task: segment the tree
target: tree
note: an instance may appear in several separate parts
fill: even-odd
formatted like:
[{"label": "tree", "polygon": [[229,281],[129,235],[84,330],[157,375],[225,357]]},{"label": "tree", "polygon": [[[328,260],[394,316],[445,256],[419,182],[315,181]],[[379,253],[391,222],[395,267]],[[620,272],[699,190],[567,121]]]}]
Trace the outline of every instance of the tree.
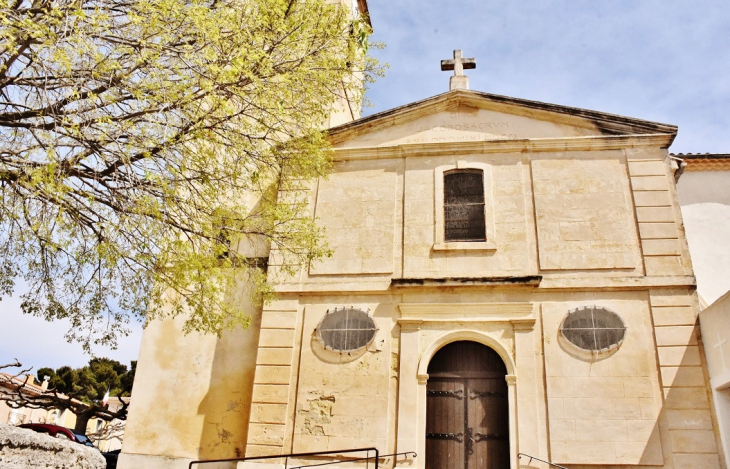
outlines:
[{"label": "tree", "polygon": [[[0,401],[5,401],[10,407],[19,408],[67,409],[76,415],[75,432],[85,434],[88,421],[93,417],[109,422],[113,420],[126,420],[129,400],[122,400],[121,408],[113,409],[103,403],[103,399],[107,392],[114,397],[130,397],[137,361],[132,361],[130,368],[115,360],[104,358],[92,358],[87,366],[75,369],[65,365],[55,370],[46,367],[38,369],[36,376],[40,383],[48,379],[48,390],[42,391],[31,385],[28,375],[22,376],[28,369],[14,376],[0,374]],[[16,359],[16,363],[0,367],[23,367]]]},{"label": "tree", "polygon": [[49,380],[49,389],[71,396],[88,404],[101,401],[107,391],[112,396],[129,396],[131,391],[133,381],[136,370],[136,361],[132,361],[130,369],[116,360],[95,357],[90,360],[88,366],[76,369],[66,366],[61,367],[56,370],[49,368],[39,368],[36,374],[37,380],[41,383],[47,376]]},{"label": "tree", "polygon": [[277,272],[292,274],[304,263],[328,253],[301,196],[280,201],[277,194],[297,194],[304,181],[326,174],[329,164],[322,127],[335,101],[359,104],[363,84],[381,71],[367,54],[369,27],[364,18],[352,20],[346,9],[319,0],[7,0],[0,11],[0,294],[11,295],[16,277],[23,277],[31,289],[22,299],[22,311],[48,319],[69,319],[71,326],[66,339],[80,341],[88,352],[92,344],[114,344],[118,335],[128,333],[128,321],[186,314],[185,331],[216,332],[246,324],[248,319],[229,297],[243,281],[254,286],[252,296],[265,299],[271,292],[259,259],[248,257],[245,244],[263,243],[276,252]]}]

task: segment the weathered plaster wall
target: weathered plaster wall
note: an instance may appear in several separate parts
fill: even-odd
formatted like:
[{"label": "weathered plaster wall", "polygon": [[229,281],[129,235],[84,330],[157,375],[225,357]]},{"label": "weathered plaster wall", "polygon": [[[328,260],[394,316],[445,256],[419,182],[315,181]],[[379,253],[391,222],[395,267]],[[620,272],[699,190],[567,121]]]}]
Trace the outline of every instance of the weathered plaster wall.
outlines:
[{"label": "weathered plaster wall", "polygon": [[389,403],[393,398],[389,384],[393,364],[392,340],[393,316],[397,306],[390,302],[391,298],[350,296],[347,303],[370,311],[379,329],[373,342],[367,349],[349,354],[326,350],[316,336],[315,329],[328,310],[336,306],[343,306],[332,302],[334,298],[326,298],[324,304],[319,303],[316,298],[309,299],[304,309],[304,318],[300,367],[306,371],[300,374],[297,392],[297,399],[294,429],[294,452],[319,451],[375,446],[384,449],[388,446],[388,438],[392,431],[392,418],[389,414]]},{"label": "weathered plaster wall", "polygon": [[221,337],[197,333],[181,334],[183,317],[152,322],[144,332],[133,390],[134,404],[130,410],[119,468],[131,468],[154,464],[144,458],[155,456],[151,459],[183,458],[194,459],[233,458],[244,454],[247,434],[261,317],[260,307],[252,306],[243,294],[239,301],[253,320],[248,328],[224,332]]},{"label": "weathered plaster wall", "polygon": [[309,271],[309,275],[354,274],[389,274],[393,272],[395,235],[395,217],[398,198],[396,192],[398,161],[383,161],[376,169],[368,162],[341,162],[336,165],[336,172],[327,179],[320,179],[316,193],[316,204],[315,215],[319,220],[319,224],[327,231],[329,246],[334,252],[332,257],[323,259],[312,266]]}]

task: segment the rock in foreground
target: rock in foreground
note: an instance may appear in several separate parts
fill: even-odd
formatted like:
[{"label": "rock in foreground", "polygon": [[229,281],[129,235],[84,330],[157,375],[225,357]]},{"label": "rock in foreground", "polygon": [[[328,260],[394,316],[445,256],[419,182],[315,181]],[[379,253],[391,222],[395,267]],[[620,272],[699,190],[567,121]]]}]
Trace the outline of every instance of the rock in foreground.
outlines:
[{"label": "rock in foreground", "polygon": [[0,469],[33,469],[42,468],[65,469],[106,469],[106,462],[98,450],[70,441],[55,438],[26,429],[0,424]]}]

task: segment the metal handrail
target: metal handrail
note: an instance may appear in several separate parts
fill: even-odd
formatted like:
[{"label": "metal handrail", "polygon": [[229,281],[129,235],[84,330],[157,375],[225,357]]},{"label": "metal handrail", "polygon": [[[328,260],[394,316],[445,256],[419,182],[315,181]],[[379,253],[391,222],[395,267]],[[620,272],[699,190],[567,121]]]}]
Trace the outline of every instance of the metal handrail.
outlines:
[{"label": "metal handrail", "polygon": [[[359,458],[349,459],[345,461],[333,461],[322,463],[307,465],[298,466],[294,466],[288,469],[301,469],[309,467],[322,466],[344,463],[345,462],[355,462],[359,461],[373,459],[369,457],[364,458]],[[413,459],[417,457],[417,453],[412,451],[407,452],[395,453],[383,455],[378,457],[378,459],[384,459],[388,457],[406,455],[404,456],[412,455]]]},{"label": "metal handrail", "polygon": [[[194,464],[201,464],[227,462],[238,462],[252,460],[261,460],[285,458],[287,460],[291,457],[297,457],[320,456],[324,455],[349,453],[366,451],[369,457],[365,458],[359,458],[362,460],[369,460],[374,458],[369,458],[370,451],[375,451],[375,469],[378,469],[379,451],[376,447],[369,447],[367,448],[350,449],[318,452],[296,453],[275,455],[246,457],[240,458],[219,459],[211,460],[195,460],[190,462],[188,468],[192,469]],[[346,461],[338,461],[342,463]]]},{"label": "metal handrail", "polygon": [[548,465],[562,469],[568,469],[564,466],[559,465],[548,461],[523,453],[518,453],[518,458],[519,460],[521,456],[529,457],[531,461],[527,461],[529,465],[531,463],[533,459],[548,464]]}]

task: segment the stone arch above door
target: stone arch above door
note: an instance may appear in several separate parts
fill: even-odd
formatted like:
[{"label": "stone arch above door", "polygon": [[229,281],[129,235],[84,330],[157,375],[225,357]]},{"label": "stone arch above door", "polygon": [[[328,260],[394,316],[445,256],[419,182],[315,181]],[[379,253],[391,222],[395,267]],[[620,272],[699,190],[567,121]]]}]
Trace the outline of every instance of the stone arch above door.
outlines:
[{"label": "stone arch above door", "polygon": [[[470,341],[482,344],[494,350],[504,362],[507,372],[505,379],[508,389],[509,417],[510,469],[518,468],[517,382],[516,378],[517,364],[521,359],[520,373],[528,378],[524,383],[526,393],[536,395],[532,388],[538,381],[529,379],[535,372],[535,327],[534,307],[533,303],[401,303],[400,336],[397,447],[415,450],[419,454],[426,454],[426,433],[428,365],[435,353],[446,344],[458,341]],[[525,420],[521,434],[525,437],[525,450],[533,450],[533,441],[537,441],[537,413],[526,409],[522,413]],[[425,458],[417,458],[416,469],[425,469]],[[463,324],[466,316],[471,324]]]},{"label": "stone arch above door", "polygon": [[429,344],[421,355],[418,367],[418,377],[419,381],[425,381],[428,376],[427,371],[429,363],[438,350],[449,343],[459,341],[473,341],[484,345],[494,350],[502,359],[507,369],[507,376],[514,376],[516,373],[516,367],[511,353],[497,340],[481,332],[470,330],[459,330],[455,331],[451,331],[441,336]]}]

